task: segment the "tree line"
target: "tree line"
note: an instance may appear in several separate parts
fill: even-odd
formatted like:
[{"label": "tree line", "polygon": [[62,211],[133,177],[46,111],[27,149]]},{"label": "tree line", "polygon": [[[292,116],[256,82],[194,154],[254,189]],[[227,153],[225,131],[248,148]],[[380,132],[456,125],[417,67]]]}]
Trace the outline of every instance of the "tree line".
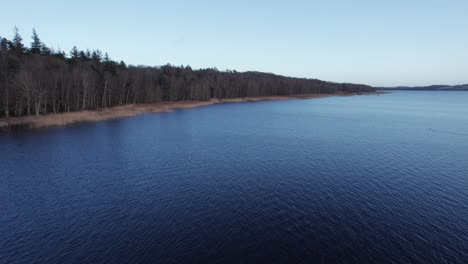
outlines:
[{"label": "tree line", "polygon": [[375,91],[372,87],[365,85],[327,82],[315,79],[285,77],[269,73],[253,72],[222,71],[212,68],[195,70],[188,66],[177,66],[167,65],[158,67],[136,66],[128,66],[122,61],[118,62],[111,59],[108,54],[97,50],[79,50],[76,46],[67,54],[60,50],[54,50],[43,43],[33,28],[31,45],[26,48],[16,26],[12,40],[0,37],[0,117],[12,117],[87,110],[132,104],[147,104],[165,101],[200,100],[208,100],[212,98],[226,98],[323,93],[350,93]]}]

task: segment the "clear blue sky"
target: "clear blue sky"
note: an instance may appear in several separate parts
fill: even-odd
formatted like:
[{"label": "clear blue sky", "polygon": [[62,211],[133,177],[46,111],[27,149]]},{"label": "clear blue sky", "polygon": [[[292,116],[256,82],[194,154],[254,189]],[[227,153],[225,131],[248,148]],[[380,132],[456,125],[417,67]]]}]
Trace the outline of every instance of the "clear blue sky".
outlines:
[{"label": "clear blue sky", "polygon": [[11,38],[12,28],[16,25],[29,45],[31,32],[34,26],[42,40],[52,46],[68,51],[75,45],[81,48],[101,49],[108,52],[113,59],[125,61],[130,64],[161,65],[168,63],[179,65],[190,65],[195,68],[206,67],[216,67],[221,70],[232,69],[240,71],[255,70],[299,77],[317,78],[331,81],[364,83],[379,86],[445,84],[468,83],[468,0],[393,0],[305,1],[248,1],[244,0],[228,1],[181,1],[177,0],[153,1],[87,1],[42,0],[38,1],[5,1],[1,4],[0,35]]}]

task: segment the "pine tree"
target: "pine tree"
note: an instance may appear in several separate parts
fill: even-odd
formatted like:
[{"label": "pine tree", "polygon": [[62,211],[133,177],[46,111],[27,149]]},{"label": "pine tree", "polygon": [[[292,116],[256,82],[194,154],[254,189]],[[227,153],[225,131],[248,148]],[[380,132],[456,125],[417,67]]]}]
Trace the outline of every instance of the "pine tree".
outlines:
[{"label": "pine tree", "polygon": [[87,57],[84,51],[80,51],[79,53],[79,57],[82,61],[86,61],[87,59]]},{"label": "pine tree", "polygon": [[70,52],[70,56],[73,61],[74,59],[74,61],[79,59],[79,51],[77,47],[75,45]]},{"label": "pine tree", "polygon": [[91,52],[88,48],[85,53],[86,59],[89,60],[91,59]]},{"label": "pine tree", "polygon": [[106,52],[104,56],[103,62],[106,63],[110,63],[111,60],[107,52]]},{"label": "pine tree", "polygon": [[25,48],[22,42],[22,38],[17,27],[15,25],[14,30],[14,35],[11,46],[12,45],[11,49],[15,52],[19,54],[24,54],[25,50]]},{"label": "pine tree", "polygon": [[123,68],[121,69],[126,69],[127,67],[127,66],[123,60],[121,60],[119,64],[119,67]]},{"label": "pine tree", "polygon": [[100,50],[96,50],[92,52],[91,59],[96,62],[101,62],[102,58],[102,52]]},{"label": "pine tree", "polygon": [[8,45],[9,47],[8,43],[9,45],[8,41],[9,42],[6,38],[1,38],[0,36],[0,51],[3,52],[8,52]]},{"label": "pine tree", "polygon": [[116,73],[116,63],[114,61],[113,62],[106,51],[104,58],[103,59],[104,67],[104,71],[108,71],[112,73],[114,76]]},{"label": "pine tree", "polygon": [[53,53],[52,49],[48,47],[44,44],[42,44],[41,47],[41,54],[44,55],[48,56],[52,54]]},{"label": "pine tree", "polygon": [[41,52],[43,45],[35,29],[33,27],[32,35],[33,33],[32,38],[33,42],[31,44],[30,52],[33,54],[41,54]]}]

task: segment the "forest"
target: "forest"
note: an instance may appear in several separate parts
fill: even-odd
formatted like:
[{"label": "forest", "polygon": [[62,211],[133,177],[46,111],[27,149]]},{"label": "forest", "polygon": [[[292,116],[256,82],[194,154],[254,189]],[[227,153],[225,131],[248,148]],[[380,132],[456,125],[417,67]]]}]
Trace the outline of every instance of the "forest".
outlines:
[{"label": "forest", "polygon": [[67,54],[60,50],[54,50],[42,42],[35,30],[32,31],[31,44],[27,48],[16,26],[12,40],[0,36],[0,117],[15,117],[97,109],[132,104],[149,104],[165,101],[208,100],[212,98],[229,98],[259,96],[310,94],[324,93],[328,94],[370,92],[375,90],[372,86],[357,84],[328,82],[315,79],[285,77],[269,73],[254,72],[220,71],[214,68],[200,69],[193,69],[189,66],[177,66],[167,65],[156,67],[126,65],[123,61],[118,62],[111,59],[108,54],[97,50],[81,50],[75,47]]},{"label": "forest", "polygon": [[413,86],[415,87],[408,86],[388,87],[380,87],[377,89],[385,91],[399,90],[418,91],[468,91],[468,84],[462,84],[460,85],[440,85],[420,86]]}]

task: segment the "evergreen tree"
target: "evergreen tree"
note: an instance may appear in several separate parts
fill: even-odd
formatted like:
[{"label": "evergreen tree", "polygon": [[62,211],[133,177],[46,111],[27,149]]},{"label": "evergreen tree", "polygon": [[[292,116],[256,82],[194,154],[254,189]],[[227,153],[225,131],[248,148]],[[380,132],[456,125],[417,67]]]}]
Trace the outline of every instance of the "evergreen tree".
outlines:
[{"label": "evergreen tree", "polygon": [[63,51],[59,48],[55,51],[56,50],[52,51],[53,56],[60,58],[65,58],[66,55],[64,51]]},{"label": "evergreen tree", "polygon": [[103,62],[107,64],[111,62],[111,60],[107,52],[106,52],[103,59]]},{"label": "evergreen tree", "polygon": [[48,56],[52,54],[53,53],[52,49],[48,47],[44,44],[42,44],[41,47],[41,54],[44,55]]},{"label": "evergreen tree", "polygon": [[74,61],[78,60],[79,58],[80,53],[77,47],[75,45],[70,52],[70,58]]},{"label": "evergreen tree", "polygon": [[96,62],[101,62],[102,58],[102,52],[100,50],[96,50],[92,52],[91,59]]},{"label": "evergreen tree", "polygon": [[104,71],[108,71],[115,75],[116,73],[116,63],[114,61],[113,62],[106,51],[104,58],[103,59],[104,67]]},{"label": "evergreen tree", "polygon": [[85,53],[85,56],[87,60],[90,60],[91,58],[91,52],[88,48]]},{"label": "evergreen tree", "polygon": [[121,69],[126,69],[127,67],[124,61],[122,59],[119,64],[119,67],[123,68]]},{"label": "evergreen tree", "polygon": [[79,58],[83,61],[87,61],[88,58],[87,57],[84,51],[80,51],[79,54]]},{"label": "evergreen tree", "polygon": [[12,48],[11,46],[12,51],[17,53],[20,54],[24,54],[25,50],[25,48],[22,42],[23,40],[21,36],[17,27],[15,25],[14,30],[14,36],[11,44]]},{"label": "evergreen tree", "polygon": [[8,52],[9,45],[9,41],[5,38],[1,38],[0,36],[0,52]]},{"label": "evergreen tree", "polygon": [[30,52],[33,54],[41,54],[42,49],[43,45],[35,29],[33,27],[32,36],[32,40],[33,40],[31,44]]}]

